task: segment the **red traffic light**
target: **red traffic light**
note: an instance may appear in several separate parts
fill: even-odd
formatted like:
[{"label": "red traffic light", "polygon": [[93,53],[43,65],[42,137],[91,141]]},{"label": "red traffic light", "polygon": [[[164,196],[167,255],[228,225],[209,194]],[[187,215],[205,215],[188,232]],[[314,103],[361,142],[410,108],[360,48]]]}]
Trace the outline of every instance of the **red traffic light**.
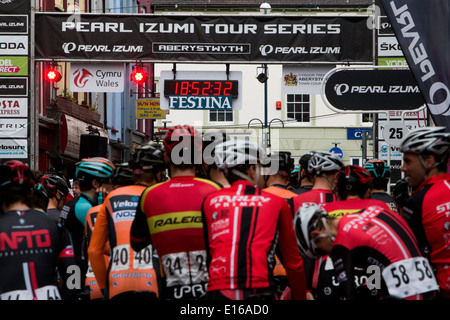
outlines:
[{"label": "red traffic light", "polygon": [[140,67],[135,67],[132,72],[131,75],[131,80],[137,84],[142,84],[146,82],[148,78],[148,76],[144,69]]},{"label": "red traffic light", "polygon": [[61,80],[62,78],[61,74],[55,69],[52,68],[48,70],[47,71],[45,75],[46,80],[50,82],[57,82]]}]

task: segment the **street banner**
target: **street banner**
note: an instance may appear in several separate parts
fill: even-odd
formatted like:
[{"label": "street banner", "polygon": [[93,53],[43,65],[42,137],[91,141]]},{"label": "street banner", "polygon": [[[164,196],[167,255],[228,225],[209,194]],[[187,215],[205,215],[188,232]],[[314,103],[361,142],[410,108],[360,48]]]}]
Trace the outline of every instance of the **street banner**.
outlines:
[{"label": "street banner", "polygon": [[296,66],[284,65],[283,68],[282,84],[283,94],[320,94],[321,86],[324,76],[335,67],[332,65],[324,65],[302,66]]},{"label": "street banner", "polygon": [[160,109],[160,99],[158,98],[147,98],[143,99],[137,99],[136,104],[136,118],[139,119],[165,119],[166,117],[166,110],[164,110]]},{"label": "street banner", "polygon": [[450,131],[450,45],[450,0],[381,0],[381,1],[403,52],[434,121],[437,126],[444,126]]},{"label": "street banner", "polygon": [[70,88],[72,92],[123,92],[124,88],[125,68],[123,63],[101,63],[87,64],[71,63],[70,80]]},{"label": "street banner", "polygon": [[327,63],[347,62],[371,64],[373,59],[373,31],[367,27],[367,16],[334,16],[314,17],[294,16],[188,15],[146,15],[90,14],[36,13],[35,18],[36,42],[36,60],[60,59],[109,60],[127,60],[150,59],[154,61],[191,62],[197,61],[210,62],[215,61],[261,63],[297,62],[301,61]]}]

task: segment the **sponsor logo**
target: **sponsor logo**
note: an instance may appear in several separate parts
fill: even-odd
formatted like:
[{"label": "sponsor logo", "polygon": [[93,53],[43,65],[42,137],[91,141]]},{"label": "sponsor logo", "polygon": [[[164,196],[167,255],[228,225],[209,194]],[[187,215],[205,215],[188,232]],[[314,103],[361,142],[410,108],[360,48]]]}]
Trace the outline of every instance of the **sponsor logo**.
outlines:
[{"label": "sponsor logo", "polygon": [[262,56],[266,56],[272,53],[277,54],[341,54],[341,47],[312,47],[308,48],[304,47],[274,47],[269,44],[259,46],[259,50]]},{"label": "sponsor logo", "polygon": [[418,86],[404,85],[406,86],[397,85],[385,86],[381,85],[367,86],[350,86],[344,83],[342,84],[336,84],[334,88],[336,95],[341,96],[346,93],[355,94],[380,94],[391,93],[395,94],[416,93],[420,93]]},{"label": "sponsor logo", "polygon": [[28,231],[13,231],[10,235],[5,232],[0,233],[0,251],[4,251],[8,249],[14,250],[18,250],[20,245],[21,248],[27,249],[49,247],[51,246],[51,241],[49,231],[45,229],[40,230]]},{"label": "sponsor logo", "polygon": [[144,47],[141,45],[112,45],[114,46],[106,45],[92,45],[82,44],[78,45],[73,42],[62,43],[62,48],[64,53],[68,54],[72,52],[103,52],[126,53],[139,53],[144,51]]},{"label": "sponsor logo", "polygon": [[82,70],[78,69],[73,73],[74,77],[74,84],[79,88],[83,88],[89,80],[89,77],[95,77],[89,71],[83,68],[81,69]]},{"label": "sponsor logo", "polygon": [[342,96],[342,94],[343,94],[349,91],[349,85],[347,84],[336,84],[334,88],[335,91],[337,95]]},{"label": "sponsor logo", "polygon": [[157,53],[187,53],[208,54],[212,53],[217,54],[250,54],[250,44],[234,44],[194,43],[159,43],[154,42],[152,45],[152,52]]}]

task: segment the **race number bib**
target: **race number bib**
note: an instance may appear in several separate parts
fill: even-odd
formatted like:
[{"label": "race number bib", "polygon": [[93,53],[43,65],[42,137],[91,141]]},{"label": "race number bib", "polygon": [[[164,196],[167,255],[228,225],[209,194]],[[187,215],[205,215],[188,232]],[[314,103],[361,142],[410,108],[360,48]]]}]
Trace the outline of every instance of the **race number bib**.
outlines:
[{"label": "race number bib", "polygon": [[208,276],[206,264],[206,253],[203,249],[198,251],[183,252],[168,254],[163,256],[162,259],[163,266],[167,276],[167,286],[182,285],[186,285],[194,283],[204,282],[208,280]]},{"label": "race number bib", "polygon": [[415,257],[396,262],[391,264],[383,270],[382,275],[386,283],[390,295],[403,299],[409,296],[420,294],[439,289],[438,285],[431,268],[427,259],[423,257]]},{"label": "race number bib", "polygon": [[[114,247],[113,252],[111,264],[111,272],[117,271],[130,270],[130,260],[132,260],[132,269],[153,269],[152,250],[152,246],[150,245],[141,250],[138,253],[131,249],[129,244],[125,244]],[[132,254],[132,257],[129,256]]]},{"label": "race number bib", "polygon": [[1,300],[35,300],[33,299],[42,300],[61,300],[61,299],[57,286],[48,285],[50,286],[45,286],[34,290],[36,297],[34,297],[32,292],[28,290],[17,290],[4,293],[0,294]]}]

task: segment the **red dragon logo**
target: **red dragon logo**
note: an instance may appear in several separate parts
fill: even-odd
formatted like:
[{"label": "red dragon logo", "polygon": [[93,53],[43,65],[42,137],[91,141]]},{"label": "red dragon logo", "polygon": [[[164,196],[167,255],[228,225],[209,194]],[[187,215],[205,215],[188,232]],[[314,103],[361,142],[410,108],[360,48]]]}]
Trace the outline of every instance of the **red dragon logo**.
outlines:
[{"label": "red dragon logo", "polygon": [[84,88],[84,87],[89,80],[89,77],[94,77],[89,71],[83,68],[81,69],[82,70],[78,69],[73,73],[74,77],[74,82],[76,86],[80,88]]}]

